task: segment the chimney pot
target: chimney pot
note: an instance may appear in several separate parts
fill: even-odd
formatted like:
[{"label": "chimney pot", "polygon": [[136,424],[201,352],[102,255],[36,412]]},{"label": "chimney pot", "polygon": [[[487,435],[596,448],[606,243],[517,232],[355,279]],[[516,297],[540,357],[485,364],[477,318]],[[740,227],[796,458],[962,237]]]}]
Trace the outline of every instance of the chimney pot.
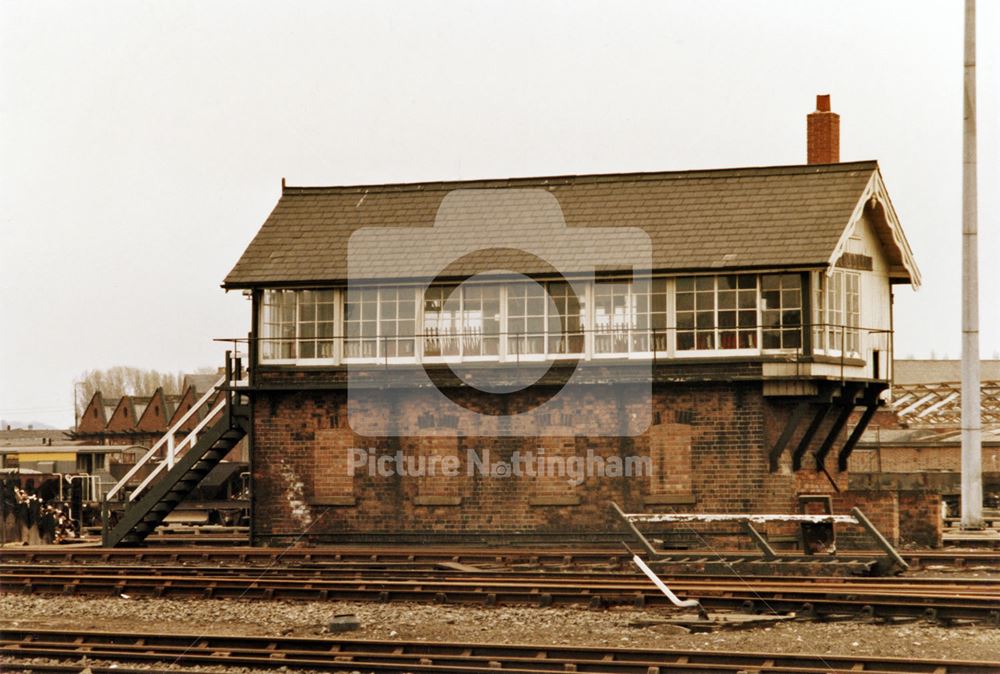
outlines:
[{"label": "chimney pot", "polygon": [[816,111],[807,115],[807,164],[820,164],[839,163],[839,115],[830,110],[830,94],[825,94],[816,96]]}]

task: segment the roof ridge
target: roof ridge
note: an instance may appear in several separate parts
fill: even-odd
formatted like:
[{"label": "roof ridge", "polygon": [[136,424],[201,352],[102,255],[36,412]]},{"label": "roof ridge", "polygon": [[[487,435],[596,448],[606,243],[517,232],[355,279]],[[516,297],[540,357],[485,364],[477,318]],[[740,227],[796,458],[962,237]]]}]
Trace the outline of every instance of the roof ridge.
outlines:
[{"label": "roof ridge", "polygon": [[327,193],[360,193],[372,191],[392,191],[396,192],[444,190],[457,186],[507,187],[536,184],[542,185],[561,184],[573,184],[579,182],[607,182],[680,179],[709,179],[719,177],[733,177],[748,172],[758,175],[781,175],[819,173],[835,173],[859,170],[873,170],[878,168],[877,159],[831,164],[803,164],[679,170],[675,171],[649,171],[555,175],[549,176],[525,176],[502,178],[424,181],[322,186],[296,186],[284,185],[282,196],[296,196]]}]

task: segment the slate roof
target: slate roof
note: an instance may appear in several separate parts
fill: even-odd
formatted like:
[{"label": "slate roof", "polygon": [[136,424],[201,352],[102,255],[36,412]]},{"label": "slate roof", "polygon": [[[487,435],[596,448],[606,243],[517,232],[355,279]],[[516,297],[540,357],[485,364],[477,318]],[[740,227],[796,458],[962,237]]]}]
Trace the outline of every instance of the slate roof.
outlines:
[{"label": "slate roof", "polygon": [[[341,282],[363,270],[364,278],[410,277],[415,269],[433,276],[440,270],[440,240],[430,236],[405,239],[405,246],[386,238],[382,249],[348,274],[348,240],[358,228],[429,228],[444,220],[451,225],[452,242],[459,248],[470,243],[485,249],[507,249],[512,238],[528,251],[535,241],[559,248],[564,260],[559,271],[603,252],[627,255],[633,251],[606,228],[635,226],[647,232],[652,250],[652,269],[670,272],[723,269],[826,267],[858,203],[879,165],[874,160],[852,163],[674,172],[525,178],[498,180],[332,187],[285,187],[278,203],[222,285],[227,288]],[[568,228],[601,228],[569,236],[556,244],[546,228],[551,224],[553,204],[557,204]],[[501,250],[492,259],[498,269],[520,264],[515,272],[544,274],[548,269],[526,260],[507,259]],[[475,272],[492,260],[479,260]]]}]

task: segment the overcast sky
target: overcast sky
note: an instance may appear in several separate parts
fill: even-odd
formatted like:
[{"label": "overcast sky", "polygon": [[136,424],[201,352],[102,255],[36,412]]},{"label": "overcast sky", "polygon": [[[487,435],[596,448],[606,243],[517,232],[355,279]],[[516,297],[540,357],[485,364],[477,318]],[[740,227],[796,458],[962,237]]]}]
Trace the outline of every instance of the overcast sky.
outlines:
[{"label": "overcast sky", "polygon": [[[960,357],[962,2],[578,2],[153,3],[17,2],[0,2],[0,418],[72,425],[72,380],[84,370],[121,364],[175,371],[222,364],[222,349],[212,338],[246,335],[250,304],[237,293],[224,294],[219,285],[278,199],[282,175],[292,186],[789,164],[805,161],[805,119],[818,93],[829,93],[842,122],[841,160],[877,159],[925,280],[921,291],[898,290],[895,319],[897,355]],[[1000,182],[1000,2],[979,2],[979,107],[982,351],[985,358],[1000,350]]]}]

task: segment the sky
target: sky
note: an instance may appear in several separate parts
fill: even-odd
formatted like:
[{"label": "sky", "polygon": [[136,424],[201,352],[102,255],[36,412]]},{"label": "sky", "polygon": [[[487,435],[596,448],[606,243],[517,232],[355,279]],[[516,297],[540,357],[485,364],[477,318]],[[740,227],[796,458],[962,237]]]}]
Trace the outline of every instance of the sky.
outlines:
[{"label": "sky", "polygon": [[[282,176],[295,186],[791,164],[805,162],[805,119],[819,93],[829,93],[841,120],[841,160],[877,159],[923,277],[922,289],[897,288],[895,317],[897,355],[960,358],[961,207],[963,10],[961,1],[573,2],[50,2],[5,0],[0,6],[0,418],[68,426],[73,423],[73,380],[84,370],[122,365],[175,371],[222,364],[224,346],[213,339],[247,335],[250,303],[219,285],[278,200]],[[980,292],[983,358],[1000,352],[1000,80],[1000,2],[979,2],[978,32]]]}]

